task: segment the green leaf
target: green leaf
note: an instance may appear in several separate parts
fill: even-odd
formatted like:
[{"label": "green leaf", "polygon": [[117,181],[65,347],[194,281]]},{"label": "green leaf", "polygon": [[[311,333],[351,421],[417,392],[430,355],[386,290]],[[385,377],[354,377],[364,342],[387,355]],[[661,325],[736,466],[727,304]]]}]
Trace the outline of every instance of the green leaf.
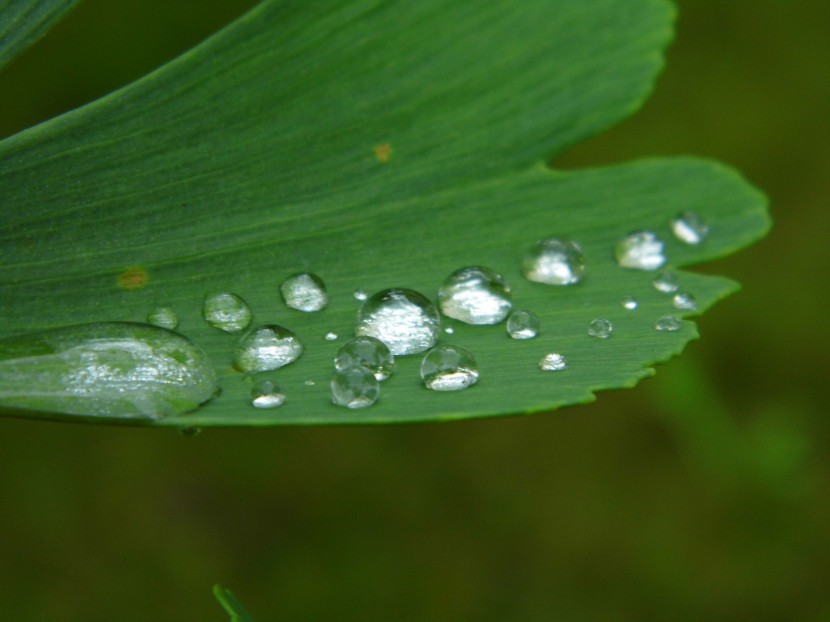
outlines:
[{"label": "green leaf", "polygon": [[0,5],[0,68],[6,65],[28,47],[37,41],[54,25],[78,4],[80,0],[4,0]]},{"label": "green leaf", "polygon": [[[652,229],[665,239],[671,265],[678,268],[726,255],[762,237],[769,225],[763,197],[727,167],[693,158],[649,160],[583,171],[554,171],[543,166],[544,160],[635,111],[652,86],[671,32],[672,8],[661,0],[532,0],[510,4],[457,0],[265,2],[197,48],[127,88],[0,143],[0,193],[6,206],[0,224],[0,331],[10,334],[91,321],[142,321],[154,306],[172,306],[181,317],[180,331],[205,350],[216,367],[223,393],[194,413],[160,419],[156,425],[185,426],[368,423],[441,420],[540,411],[591,400],[595,390],[631,386],[698,336],[692,321],[673,334],[654,331],[656,318],[674,311],[668,298],[651,288],[652,273],[621,269],[613,260],[613,244],[632,229]],[[484,265],[504,275],[513,287],[515,307],[533,310],[543,320],[540,337],[521,343],[508,338],[503,327],[475,327],[453,322],[451,341],[475,353],[482,373],[476,387],[454,394],[430,392],[419,382],[419,356],[400,357],[375,407],[351,411],[331,405],[328,389],[334,353],[352,331],[358,304],[351,295],[355,289],[412,288],[432,297],[447,274],[465,265]],[[270,411],[250,407],[250,385],[230,366],[237,338],[205,325],[200,316],[205,292],[234,291],[250,303],[257,323],[278,323],[293,330],[307,346],[300,360],[272,374],[287,395],[286,405]],[[584,247],[588,268],[586,282],[572,287],[545,286],[523,280],[519,268],[525,248],[544,235],[571,237]],[[325,279],[331,300],[324,312],[307,314],[286,308],[280,298],[278,284],[296,271],[312,271]],[[700,246],[687,246],[672,238],[668,222],[682,210],[695,210],[709,222],[712,235]],[[737,288],[727,279],[682,272],[682,285],[697,297],[700,313]],[[566,372],[542,373],[536,364],[549,351],[563,352],[571,366]],[[608,317],[617,326],[612,338],[601,341],[586,335],[589,320]],[[637,312],[623,311],[619,301],[627,294],[640,299]],[[327,330],[341,334],[339,342],[324,341]]]},{"label": "green leaf", "polygon": [[254,619],[231,591],[216,584],[213,589],[213,593],[215,597],[230,616],[230,622],[255,622]]}]

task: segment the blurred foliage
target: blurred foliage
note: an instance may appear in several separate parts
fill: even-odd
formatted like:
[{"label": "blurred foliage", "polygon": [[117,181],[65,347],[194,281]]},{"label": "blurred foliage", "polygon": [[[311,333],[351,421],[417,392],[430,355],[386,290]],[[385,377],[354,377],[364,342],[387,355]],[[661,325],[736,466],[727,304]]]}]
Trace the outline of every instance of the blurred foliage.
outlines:
[{"label": "blurred foliage", "polygon": [[[827,104],[830,5],[805,0],[714,3],[706,0],[681,0],[677,38],[654,96],[635,117],[557,160],[558,166],[575,167],[651,155],[700,154],[733,164],[769,194],[776,228],[759,246],[705,268],[743,282],[744,290],[698,320],[703,339],[634,391],[601,394],[596,404],[544,415],[436,426],[210,431],[190,439],[168,431],[89,427],[0,420],[0,599],[16,621],[223,620],[208,590],[217,581],[228,584],[259,620],[711,620],[823,620],[830,616],[825,584],[830,562],[830,426],[826,418],[829,337],[823,327],[826,296],[830,126]],[[126,83],[198,41],[252,2],[90,0],[0,76],[0,134],[6,135]]]}]

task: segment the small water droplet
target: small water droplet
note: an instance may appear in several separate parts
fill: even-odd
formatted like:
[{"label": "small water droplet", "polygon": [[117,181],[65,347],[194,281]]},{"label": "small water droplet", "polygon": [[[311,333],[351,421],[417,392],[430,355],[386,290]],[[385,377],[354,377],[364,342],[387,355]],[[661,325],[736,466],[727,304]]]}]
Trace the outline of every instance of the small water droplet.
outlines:
[{"label": "small water droplet", "polygon": [[147,314],[147,323],[156,326],[168,329],[173,330],[179,325],[179,319],[175,312],[170,307],[158,307]]},{"label": "small water droplet", "polygon": [[193,437],[202,433],[202,429],[198,427],[179,427],[178,430],[179,434],[186,437]]},{"label": "small water droplet", "polygon": [[636,310],[639,305],[638,301],[632,296],[626,296],[621,300],[621,305],[624,309],[629,310]]},{"label": "small water droplet", "polygon": [[560,371],[568,369],[568,364],[564,355],[552,352],[545,355],[539,362],[539,368],[543,371]]},{"label": "small water droplet", "polygon": [[374,337],[385,343],[394,355],[406,355],[422,352],[435,345],[440,329],[440,318],[434,305],[420,293],[404,288],[395,288],[380,291],[365,301],[359,310],[355,332],[359,336],[369,336]]},{"label": "small water droplet", "polygon": [[507,316],[511,308],[511,295],[509,286],[503,277],[490,269],[478,266],[469,266],[456,271],[446,278],[438,293],[439,306],[444,315],[474,325],[490,325],[499,323]]},{"label": "small water droplet", "polygon": [[322,310],[328,303],[327,291],[321,277],[311,273],[297,273],[287,278],[280,287],[280,291],[287,306],[294,309],[305,312],[316,312]]},{"label": "small water droplet", "polygon": [[358,289],[353,292],[353,296],[356,300],[361,301],[365,301],[368,297],[368,295],[365,290],[361,289]]},{"label": "small water droplet", "polygon": [[316,385],[315,381],[310,379],[304,381],[304,385],[307,386],[311,387]]},{"label": "small water droplet", "polygon": [[465,389],[477,383],[479,374],[475,359],[470,352],[460,347],[451,345],[439,345],[428,352],[422,361],[420,369],[421,377],[428,388],[435,391],[456,391]]},{"label": "small water droplet", "polygon": [[0,405],[29,410],[111,418],[156,419],[192,411],[218,393],[217,378],[206,354],[182,335],[156,326],[128,323],[99,323],[63,327],[32,334],[0,339]]},{"label": "small water droplet", "polygon": [[523,274],[528,280],[545,284],[560,285],[569,285],[579,283],[585,274],[585,259],[581,248],[577,243],[567,239],[549,238],[537,242],[524,256],[522,266]]},{"label": "small water droplet", "polygon": [[455,330],[451,327],[446,327],[443,331],[447,334],[454,334]]},{"label": "small water droplet", "polygon": [[380,393],[380,383],[371,371],[363,367],[355,366],[336,371],[330,383],[332,400],[335,405],[356,409],[372,406],[378,400]]},{"label": "small water droplet", "polygon": [[590,336],[601,339],[607,339],[611,337],[614,329],[613,323],[606,319],[594,319],[589,324],[588,331],[587,331]]},{"label": "small water droplet", "polygon": [[338,334],[332,331],[328,331],[324,336],[325,340],[330,341],[335,341],[339,338]]},{"label": "small water droplet", "polygon": [[517,310],[510,315],[507,324],[507,332],[511,338],[519,340],[531,339],[537,336],[541,324],[539,318],[533,313],[527,310]]},{"label": "small water droplet", "polygon": [[241,332],[250,325],[252,318],[251,310],[245,301],[237,295],[229,292],[220,292],[206,295],[203,308],[203,317],[210,325],[226,332],[233,333]]},{"label": "small water droplet", "polygon": [[674,307],[679,310],[697,310],[697,302],[695,298],[691,293],[685,292],[680,292],[675,294],[672,301]]},{"label": "small water droplet", "polygon": [[654,232],[648,231],[638,231],[630,234],[618,242],[615,249],[616,260],[621,267],[637,269],[649,271],[658,269],[667,261],[664,252],[664,244]]},{"label": "small water droplet", "polygon": [[677,274],[669,270],[659,272],[652,282],[654,289],[663,293],[675,293],[679,288],[679,278]]},{"label": "small water droplet", "polygon": [[672,231],[679,240],[690,245],[697,245],[704,241],[708,235],[709,231],[709,226],[700,215],[692,211],[684,211],[676,216],[671,222]]},{"label": "small water droplet", "polygon": [[271,380],[262,379],[255,382],[251,390],[251,403],[253,407],[260,409],[270,409],[278,407],[284,404],[286,397],[277,383]]},{"label": "small water droplet", "polygon": [[683,327],[681,322],[676,316],[668,315],[659,318],[655,324],[655,328],[657,331],[668,332],[674,332],[678,331]]},{"label": "small water droplet", "polygon": [[394,356],[386,344],[375,338],[367,336],[360,336],[349,341],[341,347],[334,360],[335,367],[339,372],[355,366],[363,367],[371,371],[379,381],[383,381],[391,375],[394,365]]},{"label": "small water droplet", "polygon": [[277,325],[264,325],[243,336],[239,343],[234,358],[234,366],[239,370],[247,373],[274,370],[278,369],[295,361],[302,353],[303,347],[296,335],[287,329]]}]

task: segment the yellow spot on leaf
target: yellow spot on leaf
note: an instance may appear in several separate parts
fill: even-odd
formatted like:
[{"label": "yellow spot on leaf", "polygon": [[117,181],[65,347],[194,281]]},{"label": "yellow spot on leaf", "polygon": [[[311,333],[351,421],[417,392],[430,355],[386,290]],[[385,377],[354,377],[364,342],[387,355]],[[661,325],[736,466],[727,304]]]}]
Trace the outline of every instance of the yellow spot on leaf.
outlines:
[{"label": "yellow spot on leaf", "polygon": [[391,156],[392,150],[392,146],[388,143],[385,143],[378,145],[374,148],[374,152],[376,157],[379,162],[384,163],[388,162]]},{"label": "yellow spot on leaf", "polygon": [[135,290],[145,287],[149,279],[149,275],[145,269],[140,267],[129,267],[118,276],[118,287],[128,290]]}]

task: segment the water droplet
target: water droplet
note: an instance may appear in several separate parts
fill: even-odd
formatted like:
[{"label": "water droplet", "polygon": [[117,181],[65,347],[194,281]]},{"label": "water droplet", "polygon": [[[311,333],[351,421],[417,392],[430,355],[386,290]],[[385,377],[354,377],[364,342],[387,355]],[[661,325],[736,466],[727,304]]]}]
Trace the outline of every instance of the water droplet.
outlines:
[{"label": "water droplet", "polygon": [[368,295],[365,290],[361,289],[358,289],[353,292],[353,296],[356,300],[361,301],[365,301],[368,297]]},{"label": "water droplet", "polygon": [[302,353],[303,347],[296,335],[287,329],[277,325],[264,325],[243,336],[239,343],[234,358],[234,365],[238,370],[251,373],[278,369],[295,361]]},{"label": "water droplet", "polygon": [[455,330],[451,327],[446,327],[443,331],[447,334],[454,334]]},{"label": "water droplet", "polygon": [[590,336],[601,339],[607,339],[611,337],[614,329],[613,325],[608,319],[594,319],[589,324],[588,331],[587,331]]},{"label": "water droplet", "polygon": [[371,371],[363,367],[354,366],[342,370],[336,371],[331,381],[332,402],[336,405],[354,409],[363,408],[371,406],[378,400],[380,393],[380,383]]},{"label": "water droplet", "polygon": [[95,417],[153,419],[182,414],[195,409],[218,392],[216,376],[205,353],[183,336],[160,327],[128,323],[98,323],[64,327],[0,340],[0,405],[28,410],[61,413]]},{"label": "water droplet", "polygon": [[440,329],[440,318],[434,305],[423,295],[410,289],[397,288],[380,291],[365,301],[359,311],[355,331],[357,335],[374,337],[385,343],[394,355],[406,355],[422,352],[435,345]]},{"label": "water droplet", "polygon": [[338,334],[332,331],[328,331],[324,336],[325,340],[330,341],[335,341],[339,338]]},{"label": "water droplet", "polygon": [[638,231],[630,234],[618,242],[615,249],[616,260],[621,267],[651,271],[660,268],[666,261],[663,243],[656,234],[650,231]]},{"label": "water droplet", "polygon": [[339,372],[355,366],[364,367],[373,373],[377,380],[382,381],[386,379],[391,375],[394,365],[394,356],[386,344],[376,338],[362,335],[351,340],[342,346],[334,360],[335,367]]},{"label": "water droplet", "polygon": [[511,338],[521,340],[530,339],[536,337],[540,328],[540,319],[533,313],[526,310],[517,310],[510,315],[507,324],[507,332]]},{"label": "water droplet", "polygon": [[677,238],[683,242],[690,245],[697,245],[704,241],[709,232],[709,226],[697,213],[690,211],[684,211],[676,216],[671,222],[672,231]]},{"label": "water droplet", "polygon": [[681,292],[676,294],[675,294],[672,300],[673,305],[676,309],[683,310],[697,310],[697,303],[695,298],[691,293],[685,292]]},{"label": "water droplet", "polygon": [[478,266],[469,266],[453,272],[444,282],[438,293],[439,306],[444,315],[474,325],[490,325],[499,323],[507,316],[511,308],[511,295],[509,286],[503,277],[490,269]]},{"label": "water droplet", "polygon": [[636,310],[639,305],[638,301],[632,296],[626,296],[621,300],[621,305],[624,309],[629,310]]},{"label": "water droplet", "polygon": [[255,408],[262,409],[270,409],[278,407],[284,404],[286,397],[277,383],[271,380],[264,379],[256,381],[251,390],[251,403]]},{"label": "water droplet", "polygon": [[147,316],[147,323],[156,326],[168,329],[173,330],[179,325],[179,319],[175,312],[170,307],[160,307],[151,311]]},{"label": "water droplet", "polygon": [[585,274],[585,260],[581,247],[575,242],[565,239],[550,238],[539,241],[525,254],[522,267],[524,276],[529,280],[540,283],[556,285],[569,285],[579,283]]},{"label": "water droplet", "polygon": [[557,353],[548,353],[539,361],[539,368],[543,371],[560,371],[568,369],[568,364],[564,355]]},{"label": "water droplet", "polygon": [[252,318],[251,310],[243,299],[235,294],[228,292],[220,292],[206,296],[203,308],[203,317],[210,325],[226,332],[233,333],[241,332],[250,325]]},{"label": "water droplet", "polygon": [[681,330],[682,325],[681,321],[676,317],[671,315],[667,315],[659,318],[655,324],[655,328],[657,331],[668,332],[673,332]]},{"label": "water droplet", "polygon": [[668,270],[659,272],[652,282],[655,289],[663,293],[671,293],[676,292],[679,288],[679,278],[676,273]]},{"label": "water droplet", "polygon": [[315,386],[316,384],[314,380],[309,379],[305,381],[304,380],[304,385],[307,386],[312,387],[310,386]]},{"label": "water droplet", "polygon": [[288,307],[305,312],[316,312],[321,310],[328,304],[328,298],[325,286],[321,278],[313,273],[298,273],[287,278],[279,288]]},{"label": "water droplet", "polygon": [[451,345],[439,345],[428,352],[422,361],[420,369],[421,376],[426,386],[435,391],[456,391],[465,389],[477,383],[479,373],[473,354],[460,347]]}]

